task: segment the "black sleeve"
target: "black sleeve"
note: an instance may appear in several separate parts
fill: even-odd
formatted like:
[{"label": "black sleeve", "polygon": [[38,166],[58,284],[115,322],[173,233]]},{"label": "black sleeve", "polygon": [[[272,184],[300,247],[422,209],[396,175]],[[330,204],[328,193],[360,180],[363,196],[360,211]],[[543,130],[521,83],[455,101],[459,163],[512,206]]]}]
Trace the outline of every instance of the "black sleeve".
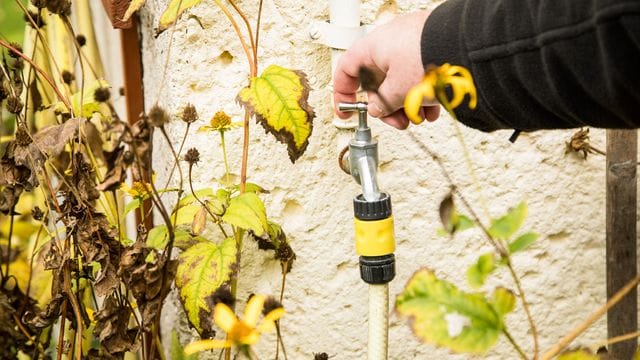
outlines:
[{"label": "black sleeve", "polygon": [[485,131],[511,128],[525,131],[586,126],[614,128],[640,128],[640,0],[449,0],[434,10],[425,23],[421,41],[422,60],[424,65],[448,63],[465,66],[471,71],[478,91],[478,107],[472,111],[464,104],[455,110],[460,121],[471,127]]}]

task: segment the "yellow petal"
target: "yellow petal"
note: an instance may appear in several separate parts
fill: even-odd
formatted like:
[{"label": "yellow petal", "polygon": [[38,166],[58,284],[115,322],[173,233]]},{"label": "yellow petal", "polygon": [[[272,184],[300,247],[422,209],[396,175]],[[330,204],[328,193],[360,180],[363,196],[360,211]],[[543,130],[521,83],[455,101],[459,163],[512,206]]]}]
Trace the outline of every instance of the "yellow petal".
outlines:
[{"label": "yellow petal", "polygon": [[262,333],[268,332],[272,332],[275,328],[275,322],[282,317],[285,313],[285,309],[281,307],[273,310],[268,313],[264,318],[258,330]]},{"label": "yellow petal", "polygon": [[425,120],[420,115],[420,110],[422,106],[423,99],[434,100],[434,92],[432,84],[426,78],[422,82],[410,89],[404,100],[404,111],[408,118],[415,124],[419,124]]},{"label": "yellow petal", "polygon": [[452,89],[453,97],[450,103],[451,109],[455,108],[461,104],[466,94],[470,94],[470,100],[469,107],[474,108],[477,100],[475,87],[471,79],[461,77],[457,76],[458,77],[452,77],[448,79],[450,85]]},{"label": "yellow petal", "polygon": [[262,295],[254,295],[250,299],[245,308],[243,321],[251,328],[255,328],[264,305],[265,297]]},{"label": "yellow petal", "polygon": [[226,305],[222,303],[217,303],[214,309],[214,320],[217,325],[224,331],[228,333],[232,330],[235,323],[238,322],[238,319],[232,310]]},{"label": "yellow petal", "polygon": [[207,340],[201,340],[193,342],[189,344],[184,347],[184,352],[186,355],[190,355],[194,353],[203,351],[207,350],[224,348],[231,347],[232,344],[231,341],[226,340],[212,339]]},{"label": "yellow petal", "polygon": [[258,342],[260,335],[259,331],[253,330],[252,331],[238,340],[242,344],[248,345],[252,345]]}]

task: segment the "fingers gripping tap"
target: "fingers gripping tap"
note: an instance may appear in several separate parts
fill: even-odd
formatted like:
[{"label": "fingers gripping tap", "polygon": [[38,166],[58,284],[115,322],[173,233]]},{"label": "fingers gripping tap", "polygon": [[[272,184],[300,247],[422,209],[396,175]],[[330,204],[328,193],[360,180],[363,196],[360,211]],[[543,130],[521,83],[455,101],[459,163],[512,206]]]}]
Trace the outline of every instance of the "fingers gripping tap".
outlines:
[{"label": "fingers gripping tap", "polygon": [[371,131],[367,123],[367,102],[356,102],[354,103],[338,103],[338,109],[343,112],[358,112],[359,124],[354,136],[349,145],[349,154],[348,158],[343,156],[340,160],[345,166],[358,184],[362,185],[362,194],[367,201],[376,201],[381,197],[377,182],[378,152],[377,140],[372,138]]}]

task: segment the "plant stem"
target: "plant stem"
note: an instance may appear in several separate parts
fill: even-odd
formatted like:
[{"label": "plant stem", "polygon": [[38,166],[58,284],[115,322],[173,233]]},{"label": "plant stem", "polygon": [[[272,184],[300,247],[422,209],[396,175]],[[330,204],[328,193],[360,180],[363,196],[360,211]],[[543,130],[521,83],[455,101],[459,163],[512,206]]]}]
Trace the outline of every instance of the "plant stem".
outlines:
[{"label": "plant stem", "polygon": [[592,313],[592,314],[558,342],[542,355],[542,360],[548,360],[555,356],[568,346],[572,341],[595,322],[611,308],[621,300],[640,283],[640,274],[639,274],[618,291],[602,306]]},{"label": "plant stem", "polygon": [[11,250],[13,231],[14,226],[14,222],[15,204],[11,207],[10,212],[11,212],[10,217],[10,222],[8,235],[7,240],[7,250],[5,258],[6,262],[5,272],[6,276],[3,280],[2,286],[4,286],[4,282],[8,281],[9,275],[9,271],[11,255]]},{"label": "plant stem", "polygon": [[507,338],[512,345],[516,350],[522,359],[527,360],[529,359],[520,347],[515,341],[511,335],[506,328],[502,330],[503,333]]},{"label": "plant stem", "polygon": [[515,284],[524,309],[526,315],[528,320],[530,329],[532,333],[534,347],[533,360],[537,360],[539,353],[539,349],[538,336],[536,326],[534,322],[527,302],[525,297],[525,293],[521,285],[520,280],[515,271],[511,262],[511,257],[507,254],[507,258],[506,259],[508,268]]},{"label": "plant stem", "polygon": [[57,360],[61,360],[62,359],[63,351],[64,340],[65,328],[65,324],[67,309],[68,300],[64,299],[62,307],[62,310],[60,318],[59,334],[58,341],[57,354],[56,358]]},{"label": "plant stem", "polygon": [[70,103],[67,97],[63,96],[60,91],[48,75],[29,58],[24,54],[13,47],[8,43],[2,39],[0,39],[0,45],[10,50],[19,56],[30,64],[44,79],[52,88],[58,97],[63,103],[69,112],[73,113],[73,108]]},{"label": "plant stem", "polygon": [[[249,37],[249,41],[252,49],[253,59],[254,59],[253,66],[257,68],[257,41],[254,41],[253,31],[246,15],[243,13],[234,0],[228,0],[231,5],[242,19],[246,26]],[[259,22],[258,25],[259,27]]]},{"label": "plant stem", "polygon": [[590,347],[594,353],[595,352],[596,352],[599,347],[605,346],[614,344],[628,340],[636,338],[640,336],[640,331],[636,331],[629,333],[625,334],[611,338],[603,340]]},{"label": "plant stem", "polygon": [[229,171],[229,167],[227,158],[227,154],[224,135],[224,131],[219,131],[221,139],[221,144],[225,169],[225,174],[227,186],[231,185],[229,175],[230,177]]},{"label": "plant stem", "polygon": [[214,0],[215,2],[220,8],[226,16],[232,25],[235,31],[244,51],[250,66],[252,70],[252,76],[255,76],[253,70],[255,66],[255,62],[252,56],[252,52],[250,50],[249,45],[247,45],[246,41],[237,23],[228,9],[224,4],[222,4],[220,0]]}]

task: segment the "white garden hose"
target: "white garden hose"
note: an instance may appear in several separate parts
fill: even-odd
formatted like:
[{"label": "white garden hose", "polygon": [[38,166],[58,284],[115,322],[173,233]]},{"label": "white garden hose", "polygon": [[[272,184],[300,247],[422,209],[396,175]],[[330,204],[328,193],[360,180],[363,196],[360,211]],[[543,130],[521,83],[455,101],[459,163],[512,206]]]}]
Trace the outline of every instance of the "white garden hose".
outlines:
[{"label": "white garden hose", "polygon": [[368,341],[368,360],[387,360],[388,348],[388,319],[389,291],[388,284],[383,284],[379,285],[369,285],[369,318]]}]

